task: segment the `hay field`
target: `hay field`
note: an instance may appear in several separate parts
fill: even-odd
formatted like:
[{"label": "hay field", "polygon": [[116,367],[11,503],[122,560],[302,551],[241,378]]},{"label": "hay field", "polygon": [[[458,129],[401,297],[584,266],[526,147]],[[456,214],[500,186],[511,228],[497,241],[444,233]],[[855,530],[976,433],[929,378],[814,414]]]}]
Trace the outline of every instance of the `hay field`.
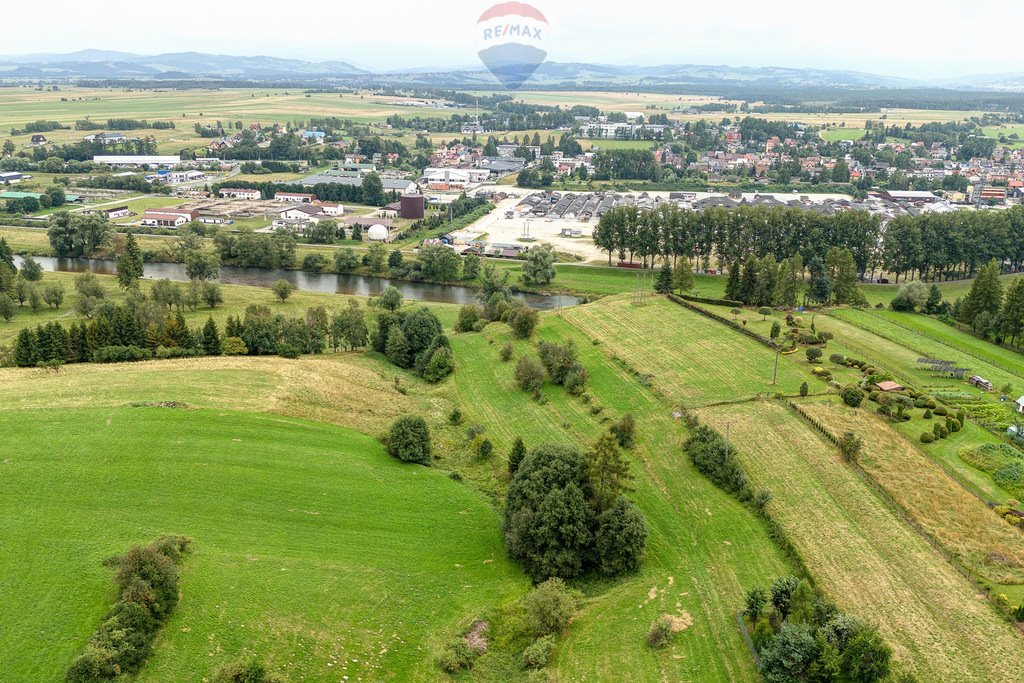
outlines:
[{"label": "hay field", "polygon": [[980,573],[993,584],[1024,585],[1024,543],[1020,534],[989,510],[987,505],[966,490],[931,459],[878,416],[863,409],[853,409],[836,402],[807,402],[802,407],[835,434],[852,431],[864,440],[864,450],[860,462],[862,467],[949,552],[957,556],[964,565]]},{"label": "hay field", "polygon": [[795,544],[819,585],[843,608],[877,623],[898,657],[924,681],[1010,681],[1024,668],[1024,640],[932,546],[899,519],[852,469],[842,462],[837,452],[790,411],[776,402],[760,402],[737,406],[722,406],[699,411],[700,418],[724,433],[728,425],[741,460],[755,487],[768,487],[775,497],[768,507]]}]

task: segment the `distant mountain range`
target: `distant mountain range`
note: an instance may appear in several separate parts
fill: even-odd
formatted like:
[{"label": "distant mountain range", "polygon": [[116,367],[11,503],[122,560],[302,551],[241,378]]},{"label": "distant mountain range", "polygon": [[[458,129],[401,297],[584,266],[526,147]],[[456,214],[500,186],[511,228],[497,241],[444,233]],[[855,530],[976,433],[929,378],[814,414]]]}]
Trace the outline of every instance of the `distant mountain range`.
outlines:
[{"label": "distant mountain range", "polygon": [[[313,62],[264,56],[237,56],[184,52],[149,56],[122,52],[89,49],[65,54],[36,54],[0,57],[0,80],[80,80],[87,79],[176,80],[199,79],[239,81],[278,81],[350,83],[356,85],[411,85],[461,87],[474,86],[494,87],[495,79],[483,67],[435,68],[412,67],[408,69],[373,72],[342,61]],[[577,87],[636,86],[703,88],[717,86],[787,89],[802,88],[845,88],[868,89],[937,88],[1024,92],[1024,73],[994,74],[940,80],[916,80],[845,70],[774,67],[736,67],[721,65],[618,66],[594,64],[549,62],[542,64],[528,85]]]},{"label": "distant mountain range", "polygon": [[369,73],[350,64],[338,61],[317,63],[264,56],[244,57],[224,55],[213,55],[194,52],[171,53],[149,56],[121,52],[97,50],[84,50],[66,54],[35,54],[12,57],[0,57],[0,78],[61,79],[83,78],[128,79],[149,78],[158,79],[204,78],[227,79],[268,79],[355,76]]}]

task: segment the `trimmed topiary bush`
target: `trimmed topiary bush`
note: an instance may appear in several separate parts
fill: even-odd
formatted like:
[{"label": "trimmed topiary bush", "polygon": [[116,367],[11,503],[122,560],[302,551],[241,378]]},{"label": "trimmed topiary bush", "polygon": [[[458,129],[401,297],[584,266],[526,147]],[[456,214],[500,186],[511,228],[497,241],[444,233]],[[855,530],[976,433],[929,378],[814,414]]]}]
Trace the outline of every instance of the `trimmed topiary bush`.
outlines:
[{"label": "trimmed topiary bush", "polygon": [[935,435],[931,432],[923,432],[920,438],[921,442],[925,444],[929,444],[934,443],[936,439]]},{"label": "trimmed topiary bush", "polygon": [[841,397],[844,403],[850,407],[857,408],[861,405],[864,399],[864,394],[860,389],[854,386],[846,386],[841,393]]},{"label": "trimmed topiary bush", "polygon": [[948,409],[944,406],[938,406],[933,409],[934,415],[942,417],[948,417],[949,413]]}]

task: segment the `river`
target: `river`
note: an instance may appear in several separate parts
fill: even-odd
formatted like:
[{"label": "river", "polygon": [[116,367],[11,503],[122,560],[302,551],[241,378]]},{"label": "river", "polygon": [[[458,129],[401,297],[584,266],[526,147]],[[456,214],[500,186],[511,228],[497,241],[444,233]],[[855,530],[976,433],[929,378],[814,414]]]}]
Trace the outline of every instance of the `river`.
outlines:
[{"label": "river", "polygon": [[[321,274],[290,270],[255,268],[221,267],[219,280],[222,284],[269,287],[277,280],[285,279],[301,291],[350,295],[365,297],[378,296],[390,286],[396,287],[406,300],[458,304],[476,303],[479,290],[463,286],[412,282],[357,275]],[[34,257],[45,271],[73,273],[88,272],[106,275],[116,275],[115,262],[107,260],[42,257]],[[574,296],[518,293],[512,296],[535,310],[551,310],[579,305],[580,300]],[[182,282],[188,282],[182,263],[145,263],[145,279],[166,279]],[[20,269],[21,257],[15,257],[16,264]]]}]

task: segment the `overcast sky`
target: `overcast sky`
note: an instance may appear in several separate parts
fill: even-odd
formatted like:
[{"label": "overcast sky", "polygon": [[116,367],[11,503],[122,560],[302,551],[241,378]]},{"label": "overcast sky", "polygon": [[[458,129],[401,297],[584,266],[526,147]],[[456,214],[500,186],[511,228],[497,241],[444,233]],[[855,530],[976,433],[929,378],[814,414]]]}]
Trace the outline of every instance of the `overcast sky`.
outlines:
[{"label": "overcast sky", "polygon": [[[986,72],[1024,71],[1019,50],[1020,0],[863,0],[843,3],[814,0],[703,2],[652,0],[640,3],[578,0],[537,0],[531,3],[545,14],[551,25],[546,42],[550,60],[621,64],[662,64],[681,63],[835,68],[909,77],[944,77]],[[51,0],[42,8],[24,2],[6,3],[0,25],[0,55],[70,51],[93,48],[150,54],[183,51],[246,55],[263,54],[316,61],[341,59],[372,70],[476,65],[477,19],[494,1],[450,0],[446,3],[399,2],[392,0],[308,0],[296,4],[233,0],[173,0],[167,3],[132,0]]]}]

